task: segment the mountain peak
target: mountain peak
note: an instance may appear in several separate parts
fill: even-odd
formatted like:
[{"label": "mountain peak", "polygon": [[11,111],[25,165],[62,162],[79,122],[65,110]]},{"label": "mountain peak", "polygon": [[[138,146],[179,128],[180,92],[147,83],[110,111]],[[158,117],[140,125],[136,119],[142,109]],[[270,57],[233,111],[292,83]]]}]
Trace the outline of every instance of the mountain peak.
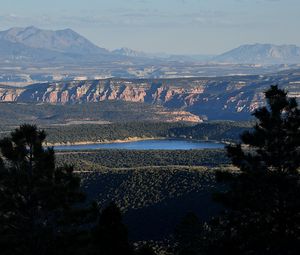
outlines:
[{"label": "mountain peak", "polygon": [[141,51],[134,50],[126,47],[122,47],[122,48],[117,49],[111,52],[115,53],[114,54],[130,57],[147,57],[147,54]]},{"label": "mountain peak", "polygon": [[218,56],[213,59],[218,62],[223,62],[245,64],[243,63],[250,64],[281,64],[300,63],[300,48],[295,45],[284,45],[266,44],[257,43],[255,44],[248,44],[242,45],[236,48]]},{"label": "mountain peak", "polygon": [[45,30],[32,26],[21,28],[19,27],[12,28],[8,30],[0,32],[0,40],[3,40],[24,45],[31,48],[36,48],[49,50],[66,53],[83,54],[108,53],[108,51],[95,45],[85,38],[68,27],[67,29],[52,31],[54,30]]},{"label": "mountain peak", "polygon": [[15,30],[13,29],[18,30],[20,31],[18,32],[25,31],[34,33],[39,31],[40,29],[34,26],[30,26],[26,27],[23,28],[21,27],[16,27],[9,30]]}]

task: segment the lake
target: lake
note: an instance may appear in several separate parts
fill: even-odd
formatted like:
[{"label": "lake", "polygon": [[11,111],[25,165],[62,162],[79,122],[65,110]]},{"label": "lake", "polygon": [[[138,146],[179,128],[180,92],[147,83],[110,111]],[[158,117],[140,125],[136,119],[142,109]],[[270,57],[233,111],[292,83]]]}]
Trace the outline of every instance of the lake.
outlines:
[{"label": "lake", "polygon": [[224,148],[224,144],[215,142],[197,141],[188,140],[170,139],[161,139],[159,140],[144,140],[127,142],[117,143],[107,143],[76,145],[68,145],[54,146],[54,150],[65,150],[63,151],[72,150],[86,150],[107,149],[116,149],[139,150],[180,150],[203,149],[215,149]]}]

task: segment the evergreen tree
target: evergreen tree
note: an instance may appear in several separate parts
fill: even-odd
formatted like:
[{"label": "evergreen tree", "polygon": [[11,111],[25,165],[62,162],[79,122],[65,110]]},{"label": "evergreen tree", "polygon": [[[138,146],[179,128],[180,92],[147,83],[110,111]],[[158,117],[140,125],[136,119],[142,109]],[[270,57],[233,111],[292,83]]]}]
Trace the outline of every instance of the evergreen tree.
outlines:
[{"label": "evergreen tree", "polygon": [[0,141],[0,150],[1,152],[0,163],[0,238],[1,254],[15,254],[30,255],[37,254],[41,255],[66,253],[67,244],[76,237],[79,232],[79,227],[85,214],[84,210],[77,205],[84,202],[84,196],[80,189],[80,179],[74,175],[72,167],[55,167],[55,161],[54,150],[51,148],[44,148],[43,143],[46,137],[44,132],[38,130],[36,126],[25,124],[11,133],[10,137],[5,138]]},{"label": "evergreen tree", "polygon": [[254,116],[258,119],[253,131],[248,131],[241,135],[241,144],[227,146],[228,155],[232,160],[233,164],[240,169],[240,173],[224,174],[218,174],[217,178],[230,182],[230,189],[226,192],[221,194],[216,198],[228,209],[219,219],[214,229],[219,231],[210,253],[219,254],[221,250],[223,254],[298,254],[300,238],[300,201],[299,196],[300,192],[299,181],[300,153],[300,111],[294,98],[288,98],[287,93],[276,86],[272,86],[265,94],[268,105],[255,111]]},{"label": "evergreen tree", "polygon": [[98,222],[96,227],[92,233],[92,237],[91,254],[96,255],[115,255],[119,254],[126,255],[132,254],[132,250],[129,244],[128,240],[128,236],[126,226],[122,222],[122,215],[119,208],[113,203],[110,203],[99,215]]},{"label": "evergreen tree", "polygon": [[175,238],[177,245],[176,244],[175,254],[182,255],[195,255],[199,254],[202,249],[201,236],[202,238],[202,226],[198,218],[195,214],[190,212],[185,216],[175,230]]}]

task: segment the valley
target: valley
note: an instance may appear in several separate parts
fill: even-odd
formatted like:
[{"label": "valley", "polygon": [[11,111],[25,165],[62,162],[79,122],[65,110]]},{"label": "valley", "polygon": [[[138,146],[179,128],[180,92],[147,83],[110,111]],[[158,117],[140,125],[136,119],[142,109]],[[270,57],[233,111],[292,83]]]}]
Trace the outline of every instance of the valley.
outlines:
[{"label": "valley", "polygon": [[[94,200],[103,208],[113,200],[121,210],[128,228],[129,238],[134,243],[145,242],[152,243],[164,252],[165,242],[174,245],[173,234],[176,226],[188,211],[193,211],[203,223],[216,214],[222,209],[213,199],[214,193],[229,188],[217,182],[215,176],[217,171],[236,172],[223,148],[189,149],[180,150],[175,148],[159,150],[131,149],[125,145],[123,149],[113,144],[111,149],[101,148],[88,149],[87,144],[107,143],[164,139],[182,139],[187,142],[196,141],[215,141],[227,144],[240,142],[240,134],[251,129],[255,123],[251,115],[258,108],[265,105],[264,93],[271,83],[289,91],[289,97],[300,98],[300,71],[296,69],[269,74],[237,76],[154,79],[137,79],[113,78],[90,80],[76,80],[39,83],[25,86],[16,86],[0,85],[0,115],[2,122],[0,126],[0,137],[4,137],[21,123],[35,124],[46,132],[47,136],[45,146],[71,146],[66,150],[55,147],[57,166],[73,165],[75,171],[82,179],[82,186],[90,201]],[[80,151],[71,145],[80,145]]]},{"label": "valley", "polygon": [[55,0],[1,0],[0,19],[0,255],[298,255],[300,247],[300,69],[299,0],[209,0],[166,0],[162,1],[136,0],[67,1]]}]

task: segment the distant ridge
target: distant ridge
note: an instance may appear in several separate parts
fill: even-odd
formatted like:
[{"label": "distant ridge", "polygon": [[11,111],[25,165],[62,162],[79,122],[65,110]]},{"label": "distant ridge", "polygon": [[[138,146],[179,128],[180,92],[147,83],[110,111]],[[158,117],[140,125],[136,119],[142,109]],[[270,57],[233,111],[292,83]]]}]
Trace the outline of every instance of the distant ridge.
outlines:
[{"label": "distant ridge", "polygon": [[119,55],[131,57],[147,57],[149,56],[145,53],[141,51],[134,50],[129,48],[124,47],[122,48],[116,49],[111,52],[118,55]]},{"label": "distant ridge", "polygon": [[15,27],[5,31],[0,32],[0,40],[4,40],[8,42],[21,44],[31,48],[36,48],[60,52],[65,53],[88,54],[102,53],[108,53],[108,51],[95,45],[88,40],[71,29],[67,29],[54,31],[50,30],[44,30],[37,28],[33,26],[23,28]]},{"label": "distant ridge", "polygon": [[[96,45],[70,28],[59,30],[45,30],[32,26],[28,27],[15,27],[4,31],[0,31],[0,62],[8,64],[21,66],[42,65],[62,65],[69,64],[80,67],[84,65],[94,66],[96,64],[103,63],[108,64],[125,63],[130,64],[134,63],[141,64],[150,63],[151,65],[156,64],[160,61],[165,63],[170,61],[173,65],[176,62],[224,63],[235,64],[260,64],[264,65],[281,64],[300,64],[300,47],[293,45],[253,44],[243,45],[217,56],[203,55],[181,55],[161,53],[147,53],[128,48],[122,48],[111,51]],[[124,72],[121,69],[116,71],[117,73]]]},{"label": "distant ridge", "polygon": [[218,62],[222,62],[244,64],[287,64],[300,63],[300,47],[293,45],[285,45],[263,44],[247,44],[231,50],[213,58],[213,61]]},{"label": "distant ridge", "polygon": [[97,46],[76,32],[69,28],[61,30],[45,30],[32,26],[23,28],[19,27],[15,27],[4,31],[0,31],[0,61],[5,63],[23,65],[21,64],[29,65],[38,63],[43,65],[52,64],[75,64],[79,66],[86,63],[95,63],[104,61],[108,62],[113,61],[123,61],[125,57],[123,56],[118,56],[103,48]]}]

